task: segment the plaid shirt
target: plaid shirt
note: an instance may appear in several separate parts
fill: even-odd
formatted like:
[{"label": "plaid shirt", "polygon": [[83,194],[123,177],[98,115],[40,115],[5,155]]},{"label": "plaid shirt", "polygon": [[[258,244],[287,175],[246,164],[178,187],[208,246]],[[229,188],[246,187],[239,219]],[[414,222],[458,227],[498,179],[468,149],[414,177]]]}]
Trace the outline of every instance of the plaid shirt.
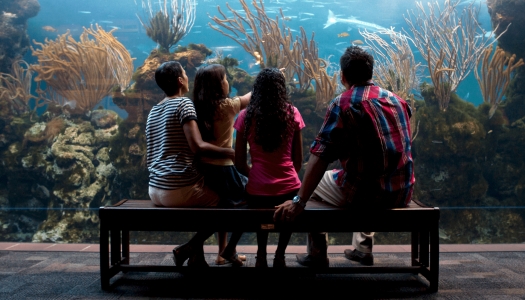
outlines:
[{"label": "plaid shirt", "polygon": [[311,147],[310,153],[330,162],[339,159],[343,168],[333,173],[336,184],[342,188],[348,203],[359,205],[370,205],[374,207],[405,207],[410,200],[415,182],[411,152],[411,132],[409,119],[411,115],[411,109],[405,101],[391,92],[374,85],[370,80],[366,86],[354,86],[331,101],[328,108],[323,125]]}]

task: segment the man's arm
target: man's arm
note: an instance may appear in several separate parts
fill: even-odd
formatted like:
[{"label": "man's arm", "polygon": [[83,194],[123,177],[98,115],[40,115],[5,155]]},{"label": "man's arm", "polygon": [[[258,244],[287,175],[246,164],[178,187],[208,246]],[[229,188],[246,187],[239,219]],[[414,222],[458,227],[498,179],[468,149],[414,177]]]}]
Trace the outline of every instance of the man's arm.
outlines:
[{"label": "man's arm", "polygon": [[[305,172],[300,190],[299,189],[298,195],[303,201],[307,201],[312,195],[317,186],[323,177],[328,166],[330,163],[314,155],[310,155]],[[293,221],[297,215],[298,215],[305,209],[300,205],[293,204],[291,200],[286,200],[283,204],[276,206],[276,210],[274,214],[274,221]]]},{"label": "man's arm", "polygon": [[234,160],[235,153],[233,149],[227,148],[218,147],[209,143],[203,141],[196,121],[195,120],[191,120],[184,123],[183,128],[184,133],[191,150],[194,154],[199,155],[205,155],[209,157],[224,158],[229,158]]}]

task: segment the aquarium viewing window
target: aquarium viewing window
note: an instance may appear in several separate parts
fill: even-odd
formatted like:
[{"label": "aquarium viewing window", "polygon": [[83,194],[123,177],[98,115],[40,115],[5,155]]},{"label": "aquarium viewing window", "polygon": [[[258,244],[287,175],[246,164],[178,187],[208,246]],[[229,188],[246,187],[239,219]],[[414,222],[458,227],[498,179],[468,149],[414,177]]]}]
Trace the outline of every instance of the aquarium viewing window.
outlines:
[{"label": "aquarium viewing window", "polygon": [[[345,89],[340,83],[339,58],[347,47],[358,46],[367,50],[375,59],[373,82],[407,101],[412,109],[411,130],[416,183],[413,198],[441,209],[440,243],[523,243],[525,239],[525,87],[519,79],[525,77],[525,31],[525,1],[475,0],[402,1],[232,0],[117,0],[113,1],[20,0],[0,2],[0,241],[70,243],[97,243],[99,234],[98,208],[125,199],[148,199],[148,171],[145,164],[145,125],[149,111],[165,96],[155,83],[154,71],[163,61],[176,60],[183,66],[189,79],[190,97],[196,71],[204,65],[218,63],[226,67],[231,97],[251,91],[255,76],[264,67],[284,68],[289,98],[299,110],[307,126],[302,130],[305,163],[309,155],[309,148],[323,122],[328,103]],[[191,233],[174,234],[160,232],[156,234],[137,233],[130,239],[135,243],[176,244],[187,240]],[[376,244],[409,244],[409,234],[376,233]],[[329,241],[335,244],[351,244],[351,234],[335,234]],[[240,244],[256,244],[255,235],[245,234]],[[291,244],[305,244],[305,236],[297,234],[292,237]]]}]

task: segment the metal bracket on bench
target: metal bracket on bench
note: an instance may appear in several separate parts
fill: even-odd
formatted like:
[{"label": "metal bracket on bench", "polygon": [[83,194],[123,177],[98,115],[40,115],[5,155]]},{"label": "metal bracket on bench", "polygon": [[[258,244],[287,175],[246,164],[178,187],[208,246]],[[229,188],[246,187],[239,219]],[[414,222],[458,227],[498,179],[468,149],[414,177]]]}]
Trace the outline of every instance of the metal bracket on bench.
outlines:
[{"label": "metal bracket on bench", "polygon": [[275,229],[275,224],[261,224],[261,229],[264,230],[271,230]]}]

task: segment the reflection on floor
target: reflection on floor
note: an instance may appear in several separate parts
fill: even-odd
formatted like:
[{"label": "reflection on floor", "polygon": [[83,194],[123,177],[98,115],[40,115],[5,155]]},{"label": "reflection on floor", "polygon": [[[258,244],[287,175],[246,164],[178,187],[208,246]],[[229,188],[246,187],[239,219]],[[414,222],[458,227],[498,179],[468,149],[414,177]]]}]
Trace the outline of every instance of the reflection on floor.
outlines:
[{"label": "reflection on floor", "polygon": [[[438,299],[498,299],[504,296],[507,299],[522,299],[525,295],[525,252],[456,252],[442,253],[440,259],[440,280],[438,293],[426,294],[426,280],[413,275],[397,274],[320,275],[306,278],[208,278],[185,276],[175,273],[135,273],[119,274],[112,279],[112,289],[104,292],[100,288],[99,257],[97,252],[70,252],[16,251],[2,250],[0,254],[0,299],[98,299],[121,298],[137,299],[175,297],[180,298],[315,298],[325,299],[340,298],[413,298]],[[144,252],[131,254],[131,264],[173,264],[172,255],[168,252]],[[410,253],[383,253],[375,253],[375,265],[409,265]],[[329,254],[332,267],[357,263],[348,261],[341,254]],[[295,254],[290,254],[285,258],[289,267],[296,267]],[[246,267],[253,267],[255,259],[255,254],[247,254]],[[214,254],[207,252],[206,257],[209,264],[213,266]],[[271,268],[273,256],[269,255],[268,262]]]}]

